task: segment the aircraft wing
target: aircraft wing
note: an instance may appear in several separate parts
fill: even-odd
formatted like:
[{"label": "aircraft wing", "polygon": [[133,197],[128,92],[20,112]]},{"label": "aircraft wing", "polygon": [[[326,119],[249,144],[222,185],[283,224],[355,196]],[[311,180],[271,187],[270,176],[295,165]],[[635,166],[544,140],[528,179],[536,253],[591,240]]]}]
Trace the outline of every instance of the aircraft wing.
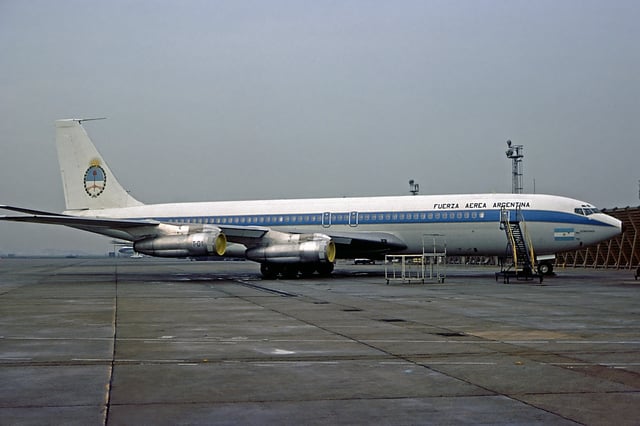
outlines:
[{"label": "aircraft wing", "polygon": [[235,243],[242,244],[248,247],[258,244],[263,237],[271,230],[267,227],[249,226],[238,226],[217,224],[215,225],[221,229],[228,241]]},{"label": "aircraft wing", "polygon": [[[328,230],[322,233],[332,239],[336,246],[337,256],[341,258],[354,258],[359,257],[380,258],[388,253],[402,250],[407,248],[406,243],[394,234],[382,232],[335,232]],[[261,244],[263,238],[274,231],[270,227],[216,225],[220,228],[230,242],[237,243],[250,247]],[[292,234],[284,231],[275,231],[281,235],[290,235]]]},{"label": "aircraft wing", "polygon": [[128,220],[101,218],[90,218],[71,216],[58,216],[36,215],[26,215],[22,216],[0,216],[0,220],[19,222],[23,222],[64,225],[74,227],[82,227],[83,229],[94,228],[130,228],[144,226],[152,226],[160,223],[156,221],[142,220]]},{"label": "aircraft wing", "polygon": [[400,251],[407,248],[407,244],[397,236],[391,233],[379,232],[344,232],[327,230],[326,235],[332,238],[336,246],[336,252],[338,257],[343,258],[354,258],[358,257],[379,258],[390,252]]},{"label": "aircraft wing", "polygon": [[0,205],[0,209],[8,210],[33,215],[59,216],[67,216],[60,213],[55,213],[44,211],[29,209],[20,207],[5,205]]},{"label": "aircraft wing", "polygon": [[[27,209],[17,210],[17,208],[13,208],[9,210],[22,211],[29,214],[18,216],[0,216],[0,220],[19,222],[39,223],[64,225],[74,227],[82,227],[83,229],[92,228],[116,228],[118,229],[158,225],[160,222],[152,220],[142,219],[118,219],[74,216],[45,212],[29,213],[36,212]],[[3,206],[0,208],[7,208]]]},{"label": "aircraft wing", "polygon": [[146,219],[120,219],[92,217],[75,216],[23,208],[19,207],[0,205],[1,209],[25,213],[24,215],[14,216],[0,215],[0,220],[6,221],[62,225],[116,238],[120,238],[132,241],[156,234],[156,229],[160,222]]}]

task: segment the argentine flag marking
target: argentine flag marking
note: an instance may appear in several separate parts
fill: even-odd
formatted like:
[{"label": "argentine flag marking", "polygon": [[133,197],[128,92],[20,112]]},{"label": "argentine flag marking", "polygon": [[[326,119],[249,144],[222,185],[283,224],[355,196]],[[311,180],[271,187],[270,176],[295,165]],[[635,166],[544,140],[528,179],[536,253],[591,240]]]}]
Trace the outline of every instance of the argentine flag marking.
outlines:
[{"label": "argentine flag marking", "polygon": [[574,228],[555,228],[554,231],[554,240],[557,241],[571,241],[575,239],[575,232]]}]

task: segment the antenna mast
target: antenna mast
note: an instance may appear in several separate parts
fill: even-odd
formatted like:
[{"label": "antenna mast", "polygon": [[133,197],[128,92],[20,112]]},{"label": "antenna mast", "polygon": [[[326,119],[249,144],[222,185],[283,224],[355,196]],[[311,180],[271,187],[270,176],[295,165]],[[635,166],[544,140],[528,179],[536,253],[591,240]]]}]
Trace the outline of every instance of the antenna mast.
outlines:
[{"label": "antenna mast", "polygon": [[522,167],[522,158],[524,157],[523,150],[523,145],[513,145],[510,139],[506,141],[508,148],[506,152],[506,156],[512,160],[512,193],[517,194],[523,193],[523,187],[522,180],[523,176]]},{"label": "antenna mast", "polygon": [[417,183],[412,179],[410,180],[409,181],[410,193],[415,196],[416,195],[419,193],[419,184]]}]

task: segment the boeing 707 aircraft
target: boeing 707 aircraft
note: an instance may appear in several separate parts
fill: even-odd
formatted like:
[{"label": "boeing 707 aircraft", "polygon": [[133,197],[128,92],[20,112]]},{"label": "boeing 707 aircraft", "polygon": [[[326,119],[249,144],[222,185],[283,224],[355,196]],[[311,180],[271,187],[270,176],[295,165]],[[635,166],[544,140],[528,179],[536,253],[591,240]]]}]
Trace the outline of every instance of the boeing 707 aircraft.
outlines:
[{"label": "boeing 707 aircraft", "polygon": [[566,197],[536,194],[483,194],[369,197],[281,200],[143,204],[123,189],[83,128],[81,119],[56,120],[56,140],[66,206],[65,212],[55,213],[5,205],[0,207],[22,215],[0,216],[1,220],[62,225],[132,242],[137,252],[153,256],[176,258],[214,256],[242,257],[260,263],[263,276],[267,278],[315,273],[331,274],[336,258],[380,258],[387,254],[423,253],[425,235],[441,235],[449,255],[504,255],[508,240],[499,225],[504,212],[518,212],[526,221],[528,233],[538,255],[552,255],[558,252],[577,249],[619,235],[622,222],[601,212],[591,204]]}]

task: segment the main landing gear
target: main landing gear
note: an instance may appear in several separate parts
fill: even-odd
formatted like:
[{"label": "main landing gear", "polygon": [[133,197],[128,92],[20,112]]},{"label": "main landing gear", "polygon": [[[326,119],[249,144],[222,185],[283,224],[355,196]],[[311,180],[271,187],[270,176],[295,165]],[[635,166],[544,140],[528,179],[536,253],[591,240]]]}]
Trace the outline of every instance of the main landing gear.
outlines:
[{"label": "main landing gear", "polygon": [[324,277],[330,276],[334,268],[334,263],[286,264],[272,263],[267,262],[261,263],[260,270],[264,279],[272,280],[281,277],[285,279],[296,279],[299,275],[303,277],[309,277],[316,272],[321,276]]},{"label": "main landing gear", "polygon": [[553,274],[553,262],[545,261],[543,261],[539,263],[538,267],[538,271],[541,275],[548,276]]}]

